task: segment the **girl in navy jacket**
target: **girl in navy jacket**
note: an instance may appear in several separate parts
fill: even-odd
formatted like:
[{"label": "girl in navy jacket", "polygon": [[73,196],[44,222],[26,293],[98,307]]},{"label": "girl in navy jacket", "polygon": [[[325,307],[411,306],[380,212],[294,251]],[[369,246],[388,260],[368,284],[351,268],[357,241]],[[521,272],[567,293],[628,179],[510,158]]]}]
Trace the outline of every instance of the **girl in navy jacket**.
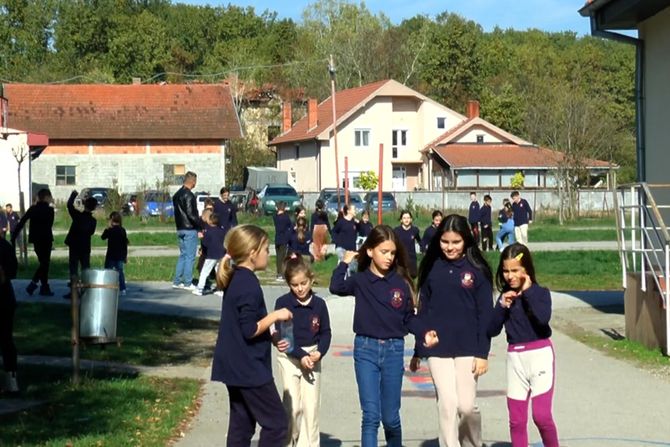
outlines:
[{"label": "girl in navy jacket", "polygon": [[298,255],[309,257],[310,262],[314,262],[314,257],[310,251],[310,247],[312,242],[312,237],[307,227],[307,221],[305,217],[297,217],[296,224],[294,231],[291,233],[288,246],[289,254],[300,254]]},{"label": "girl in navy jacket", "polygon": [[405,210],[401,212],[400,219],[401,225],[397,226],[394,230],[403,246],[408,257],[408,265],[410,276],[414,279],[417,275],[417,256],[415,242],[421,245],[420,230],[412,224],[413,217],[410,211]]},{"label": "girl in navy jacket", "polygon": [[290,292],[278,298],[275,305],[275,309],[289,308],[293,316],[293,333],[294,345],[287,352],[278,354],[278,364],[282,379],[284,392],[283,401],[289,421],[289,430],[288,445],[301,445],[318,446],[320,442],[319,417],[321,374],[321,360],[328,350],[331,342],[331,331],[328,310],[325,301],[312,292],[314,277],[309,265],[301,256],[295,254],[286,260],[284,276],[290,288]]},{"label": "girl in navy jacket", "polygon": [[[268,314],[266,308],[260,284],[254,272],[267,268],[269,253],[269,242],[267,233],[255,225],[239,225],[230,230],[226,238],[226,255],[222,258],[217,275],[217,284],[224,292],[220,322],[212,366],[212,380],[225,383],[229,392],[230,410],[227,444],[237,446],[249,446],[257,424],[261,426],[259,445],[283,446],[287,432],[288,422],[272,375],[270,326],[277,322],[291,319],[292,315],[288,309],[283,308]],[[288,349],[288,343],[281,341],[276,344],[280,351]]]},{"label": "girl in navy jacket", "polygon": [[493,310],[492,273],[481,253],[465,217],[453,214],[444,218],[430,243],[421,264],[418,284],[419,290],[419,314],[424,324],[435,329],[441,344],[427,353],[421,346],[417,346],[417,352],[410,365],[410,369],[414,371],[420,366],[419,356],[428,358],[428,366],[436,389],[440,440],[447,446],[459,446],[464,442],[477,446],[481,445],[481,420],[475,401],[478,377],[487,372],[490,341],[487,332]]},{"label": "girl in navy jacket", "polygon": [[[426,331],[414,311],[414,292],[412,280],[408,273],[404,248],[391,228],[385,225],[379,225],[373,229],[358,253],[347,251],[331,277],[330,292],[342,296],[354,295],[355,299],[353,328],[356,335],[354,343],[354,365],[362,412],[361,447],[377,447],[379,422],[383,424],[387,446],[399,447],[403,444],[400,416],[401,387],[403,378],[404,336],[410,331],[428,347],[434,346],[438,341],[435,331]],[[346,278],[348,264],[358,256],[358,273]]]},{"label": "girl in navy jacket", "polygon": [[549,324],[552,308],[550,291],[537,284],[533,262],[528,248],[522,244],[516,243],[506,247],[502,252],[496,276],[496,282],[501,294],[496,305],[489,329],[489,337],[498,336],[504,325],[509,345],[507,357],[507,400],[512,447],[528,446],[528,402],[532,400],[533,419],[540,433],[544,447],[559,447],[557,430],[552,414],[552,405],[554,389],[555,359],[553,347],[550,338],[552,332]]}]

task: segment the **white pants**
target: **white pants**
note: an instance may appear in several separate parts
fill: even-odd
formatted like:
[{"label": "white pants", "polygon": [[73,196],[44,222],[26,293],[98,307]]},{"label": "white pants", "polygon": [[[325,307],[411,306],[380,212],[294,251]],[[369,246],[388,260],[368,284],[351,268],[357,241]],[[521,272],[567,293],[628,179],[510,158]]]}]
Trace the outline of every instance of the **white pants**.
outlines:
[{"label": "white pants", "polygon": [[[306,371],[302,369],[299,360],[289,356],[285,353],[278,353],[278,362],[283,388],[282,401],[289,420],[289,427],[286,445],[303,447],[308,446],[312,447],[320,445],[319,417],[321,361],[317,363],[312,371]],[[317,345],[307,347],[301,348],[309,353],[317,350]]]},{"label": "white pants", "polygon": [[516,242],[526,245],[528,244],[528,224],[522,224],[522,225],[514,227],[515,236]]},{"label": "white pants", "polygon": [[428,357],[428,366],[436,389],[439,427],[439,439],[441,447],[481,447],[481,416],[475,403],[477,380],[472,371],[474,356],[450,358]]},{"label": "white pants", "polygon": [[212,270],[218,267],[219,260],[215,259],[205,259],[198,280],[197,286],[198,290],[203,291],[207,280]]}]

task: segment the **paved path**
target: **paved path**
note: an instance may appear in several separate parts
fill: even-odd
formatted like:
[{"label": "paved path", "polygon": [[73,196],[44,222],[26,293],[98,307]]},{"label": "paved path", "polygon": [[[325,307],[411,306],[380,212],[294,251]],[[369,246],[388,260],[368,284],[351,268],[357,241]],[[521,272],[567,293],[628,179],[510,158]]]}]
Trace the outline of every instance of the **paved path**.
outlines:
[{"label": "paved path", "polygon": [[[626,363],[607,357],[557,332],[553,337],[557,355],[557,384],[555,411],[562,446],[573,447],[588,446],[601,447],[670,446],[669,403],[670,383]],[[321,428],[323,446],[359,445],[360,413],[351,357],[353,298],[330,297],[326,290],[317,290],[327,301],[333,325],[333,346],[324,361]],[[213,295],[201,297],[171,289],[169,283],[146,282],[129,285],[129,295],[120,300],[120,309],[149,313],[170,314],[218,320],[221,299]],[[432,387],[427,370],[414,374],[406,374],[403,386],[402,416],[404,444],[408,446],[437,446],[436,435],[437,420]],[[485,442],[490,446],[500,447],[509,446],[505,400],[505,341],[499,337],[494,340],[490,362],[490,372],[481,378],[479,389],[479,405],[482,412]],[[222,384],[206,381],[201,409],[184,438],[176,444],[180,447],[206,447],[224,444],[228,414],[227,392]],[[623,293],[592,293],[575,296],[562,293],[553,293],[555,309],[580,308],[592,310],[594,306],[621,305]],[[208,368],[164,368],[166,375],[175,374],[208,379]],[[43,301],[67,304],[60,298],[27,297],[24,290],[27,281],[16,281],[16,287],[20,301]],[[285,292],[285,287],[263,286],[268,307],[272,306],[276,297]],[[532,447],[541,446],[537,431],[531,426],[530,436]],[[66,291],[64,281],[53,281],[58,296]],[[406,338],[406,362],[410,359],[413,337]]]}]

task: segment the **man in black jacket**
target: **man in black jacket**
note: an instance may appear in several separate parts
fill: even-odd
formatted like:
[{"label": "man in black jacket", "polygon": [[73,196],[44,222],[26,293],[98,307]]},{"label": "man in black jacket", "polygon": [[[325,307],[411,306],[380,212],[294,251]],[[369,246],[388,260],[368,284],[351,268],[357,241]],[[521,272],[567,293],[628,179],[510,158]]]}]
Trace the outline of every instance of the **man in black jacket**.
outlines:
[{"label": "man in black jacket", "polygon": [[183,185],[173,196],[174,214],[180,251],[172,286],[174,288],[192,291],[196,289],[192,282],[193,276],[192,272],[198,245],[198,235],[200,228],[200,220],[197,209],[196,198],[192,191],[196,185],[197,179],[197,175],[190,171],[185,174]]},{"label": "man in black jacket", "polygon": [[10,281],[16,277],[17,269],[17,261],[15,251],[11,244],[4,239],[0,239],[0,349],[2,353],[3,362],[3,366],[7,376],[6,381],[5,391],[11,394],[19,393],[16,374],[17,372],[17,353],[13,338],[13,327],[16,302],[14,291]]},{"label": "man in black jacket", "polygon": [[52,198],[50,190],[45,188],[38,191],[36,204],[30,207],[21,219],[12,234],[12,245],[15,245],[16,240],[19,236],[26,221],[30,220],[29,233],[28,242],[33,244],[34,250],[38,259],[39,265],[33,276],[32,280],[26,289],[29,295],[33,294],[37,288],[37,282],[41,283],[39,294],[43,296],[53,296],[54,294],[51,290],[48,283],[48,279],[50,260],[53,241],[53,235],[52,230],[54,219],[54,210],[50,205]]},{"label": "man in black jacket", "polygon": [[[72,220],[70,228],[64,242],[69,248],[69,271],[71,280],[79,275],[79,265],[82,271],[86,269],[90,268],[91,242],[91,238],[95,232],[97,223],[96,219],[92,215],[98,204],[97,199],[93,197],[89,197],[84,200],[84,209],[82,212],[73,206],[78,193],[75,189],[69,197],[67,204],[67,208]],[[72,294],[69,293],[64,296],[69,299]]]}]

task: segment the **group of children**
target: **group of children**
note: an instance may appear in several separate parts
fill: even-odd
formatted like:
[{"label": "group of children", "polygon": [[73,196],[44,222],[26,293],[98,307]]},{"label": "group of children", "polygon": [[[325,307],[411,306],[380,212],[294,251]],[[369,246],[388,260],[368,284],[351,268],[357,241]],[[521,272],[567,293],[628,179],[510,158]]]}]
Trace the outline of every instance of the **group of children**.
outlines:
[{"label": "group of children", "polygon": [[[495,238],[497,250],[502,251],[505,245],[505,239],[509,245],[515,242],[528,245],[528,225],[532,222],[533,212],[528,202],[522,198],[518,191],[513,191],[510,196],[511,199],[503,198],[503,205],[498,214],[499,230]],[[493,250],[492,212],[491,206],[492,200],[490,195],[484,195],[484,204],[480,206],[475,192],[471,192],[468,214],[468,222],[471,227],[476,241],[481,241],[482,251]]]},{"label": "group of children", "polygon": [[[420,241],[411,224],[411,215],[402,214],[401,225],[395,229],[382,224],[371,229],[359,250],[345,248],[330,281],[331,294],[355,297],[354,321],[354,367],[362,413],[361,446],[376,446],[380,422],[388,446],[402,446],[400,411],[403,370],[404,338],[410,331],[416,338],[415,354],[409,368],[416,371],[425,358],[436,389],[440,444],[455,447],[467,442],[475,446],[481,446],[481,418],[475,401],[478,378],[487,372],[491,339],[505,327],[508,341],[507,396],[512,446],[527,446],[528,401],[532,401],[532,414],[546,447],[558,447],[558,436],[551,412],[554,381],[554,356],[550,336],[551,298],[548,290],[538,285],[530,252],[523,244],[512,244],[503,249],[494,279],[500,295],[493,305],[493,274],[479,248],[472,228],[464,216],[435,214],[431,236]],[[259,445],[318,445],[320,365],[332,339],[326,303],[312,292],[313,276],[308,258],[293,252],[283,262],[283,275],[291,291],[277,299],[274,312],[267,313],[260,284],[253,272],[267,268],[269,253],[269,235],[254,225],[242,225],[232,229],[226,240],[226,251],[216,281],[225,292],[211,378],[226,384],[230,398],[228,445],[249,445],[257,424],[261,426]],[[412,266],[403,241],[410,238],[424,247],[425,254],[418,271]],[[272,343],[279,349],[278,364],[285,394],[281,398],[273,381],[270,351]],[[347,208],[341,225],[351,226],[353,218]],[[285,321],[292,321],[292,333],[284,333]],[[351,274],[350,265],[357,260],[356,273]],[[412,272],[419,277],[415,288]]]}]

